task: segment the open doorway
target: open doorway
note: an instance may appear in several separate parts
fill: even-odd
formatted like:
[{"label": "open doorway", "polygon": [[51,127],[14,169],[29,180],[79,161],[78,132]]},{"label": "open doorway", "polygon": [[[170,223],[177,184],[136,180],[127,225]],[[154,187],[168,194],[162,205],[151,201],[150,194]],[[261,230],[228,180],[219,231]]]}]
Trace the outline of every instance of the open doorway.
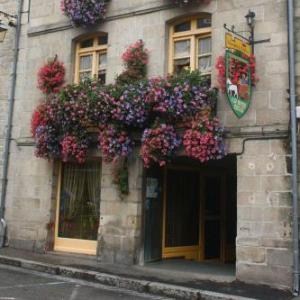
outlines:
[{"label": "open doorway", "polygon": [[229,156],[225,159],[202,164],[180,156],[173,164],[165,168],[154,167],[147,170],[145,182],[146,187],[145,198],[145,230],[144,257],[145,263],[149,262],[174,259],[189,260],[200,262],[215,262],[219,264],[235,263],[235,248],[237,214],[236,199],[237,190],[236,181],[236,156]]}]

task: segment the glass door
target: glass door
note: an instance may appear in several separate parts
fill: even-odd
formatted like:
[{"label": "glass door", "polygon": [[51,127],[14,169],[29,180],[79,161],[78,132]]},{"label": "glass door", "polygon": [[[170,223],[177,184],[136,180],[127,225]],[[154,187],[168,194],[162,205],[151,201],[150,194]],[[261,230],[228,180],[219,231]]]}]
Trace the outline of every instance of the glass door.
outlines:
[{"label": "glass door", "polygon": [[96,255],[97,245],[97,239],[99,223],[100,213],[101,174],[101,166],[100,162],[95,161],[80,165],[75,163],[67,163],[61,164],[59,183],[56,217],[55,243],[54,250],[61,251]]}]

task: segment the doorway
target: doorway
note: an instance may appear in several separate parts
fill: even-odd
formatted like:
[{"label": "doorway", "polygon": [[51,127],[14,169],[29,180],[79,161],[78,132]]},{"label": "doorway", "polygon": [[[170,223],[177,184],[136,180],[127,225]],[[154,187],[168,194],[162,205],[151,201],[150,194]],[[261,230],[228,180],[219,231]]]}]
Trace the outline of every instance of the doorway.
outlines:
[{"label": "doorway", "polygon": [[100,161],[92,161],[81,165],[76,163],[63,163],[60,165],[59,186],[57,194],[57,203],[56,218],[55,235],[54,250],[73,253],[79,253],[83,254],[96,255],[99,223],[100,215],[101,172],[101,165]]},{"label": "doorway", "polygon": [[236,160],[234,156],[218,161],[203,164],[181,157],[171,165],[163,169],[153,168],[147,171],[146,178],[146,189],[145,196],[146,200],[145,219],[145,244],[144,248],[145,262],[157,261],[163,259],[181,259],[199,261],[216,261],[222,263],[235,262],[236,212]]}]

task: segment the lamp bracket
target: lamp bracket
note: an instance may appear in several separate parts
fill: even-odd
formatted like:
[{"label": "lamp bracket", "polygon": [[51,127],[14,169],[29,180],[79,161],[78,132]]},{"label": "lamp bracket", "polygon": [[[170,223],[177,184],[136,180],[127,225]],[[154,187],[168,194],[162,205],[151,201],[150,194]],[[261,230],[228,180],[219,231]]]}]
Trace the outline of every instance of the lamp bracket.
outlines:
[{"label": "lamp bracket", "polygon": [[253,41],[250,43],[254,45],[257,44],[266,43],[271,42],[271,41],[270,37],[269,39],[257,40],[258,41]]},{"label": "lamp bracket", "polygon": [[235,30],[235,26],[233,25],[232,24],[231,28],[226,25],[228,24],[224,24],[224,28],[229,32],[237,36],[242,39],[248,43],[253,46],[257,44],[259,44],[271,42],[271,39],[267,39],[259,40],[256,41],[253,39],[254,35],[254,28],[252,29],[253,31],[241,31],[247,33],[251,34],[250,35],[250,38],[247,38],[239,33],[239,32]]},{"label": "lamp bracket", "polygon": [[226,23],[225,22],[224,27],[228,32],[232,33],[237,36],[249,43],[250,43],[250,39],[247,38],[240,34],[236,31],[235,32],[235,27],[233,24],[230,29],[229,27],[228,27]]}]

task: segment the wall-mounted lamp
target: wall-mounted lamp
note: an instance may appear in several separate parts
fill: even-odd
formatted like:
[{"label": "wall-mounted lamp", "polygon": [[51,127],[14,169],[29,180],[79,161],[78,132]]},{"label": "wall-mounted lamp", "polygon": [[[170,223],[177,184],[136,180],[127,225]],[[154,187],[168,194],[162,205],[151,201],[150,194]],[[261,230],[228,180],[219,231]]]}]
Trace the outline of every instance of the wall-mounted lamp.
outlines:
[{"label": "wall-mounted lamp", "polygon": [[[255,26],[255,19],[256,15],[254,11],[249,10],[247,15],[245,16],[247,24],[250,29],[250,31],[236,31],[235,29],[235,25],[231,26],[231,28],[224,24],[224,28],[229,32],[230,32],[236,36],[249,43],[252,47],[252,52],[254,55],[254,47],[257,43],[258,44],[269,42],[271,41],[271,39],[257,40],[255,40],[254,32]],[[241,32],[244,33],[246,33],[245,32],[249,34],[249,37],[246,37],[240,34]]]},{"label": "wall-mounted lamp", "polygon": [[0,19],[0,42],[3,42],[5,38],[8,28],[8,26],[2,23]]},{"label": "wall-mounted lamp", "polygon": [[247,23],[247,24],[250,28],[254,28],[255,22],[255,16],[256,16],[255,12],[254,12],[250,10],[249,10],[248,14],[245,16]]}]

